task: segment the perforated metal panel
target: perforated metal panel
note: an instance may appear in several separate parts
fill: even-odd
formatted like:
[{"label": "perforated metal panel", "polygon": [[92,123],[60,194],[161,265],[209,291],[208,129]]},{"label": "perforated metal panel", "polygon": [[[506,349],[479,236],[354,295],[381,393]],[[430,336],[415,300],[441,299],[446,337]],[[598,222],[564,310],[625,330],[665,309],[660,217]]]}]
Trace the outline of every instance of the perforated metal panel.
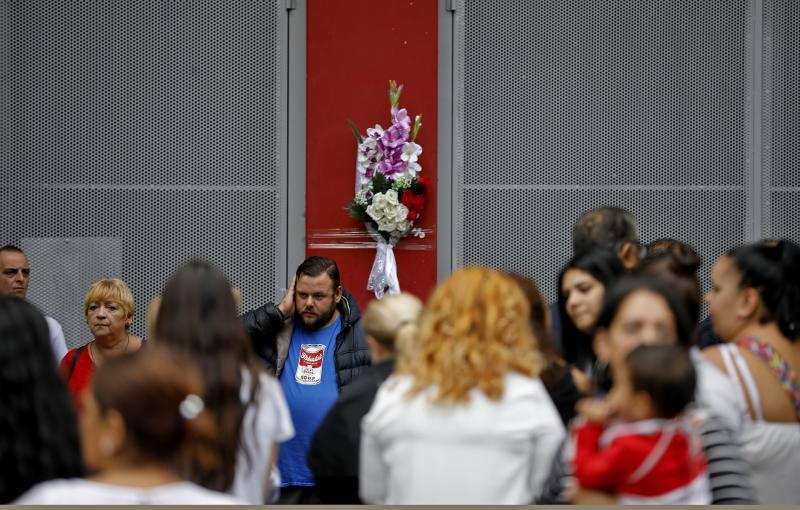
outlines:
[{"label": "perforated metal panel", "polygon": [[771,0],[764,2],[764,76],[765,96],[763,146],[764,173],[766,199],[764,203],[766,223],[764,233],[771,237],[788,237],[800,242],[800,162],[800,3],[795,0]]},{"label": "perforated metal panel", "polygon": [[[285,269],[285,198],[283,194],[286,170],[280,156],[284,140],[285,69],[286,46],[283,40],[287,18],[279,0],[274,0],[93,2],[29,0],[3,3],[2,102],[2,182],[0,186],[4,221],[1,241],[37,246],[37,240],[80,243],[87,238],[121,239],[122,263],[120,277],[130,285],[139,307],[132,331],[145,335],[145,310],[149,300],[160,292],[168,275],[189,257],[200,256],[217,264],[242,291],[244,309],[273,299]],[[82,297],[89,282],[108,271],[101,252],[86,250],[85,271],[63,274],[61,284],[84,290],[70,295],[36,280],[38,271],[62,266],[66,251],[33,249],[30,300],[49,303],[46,312],[61,321],[70,347],[84,343],[90,338],[83,319]]]},{"label": "perforated metal panel", "polygon": [[455,23],[455,81],[464,80],[461,94],[457,85],[455,134],[454,248],[455,265],[482,264],[514,270],[534,277],[551,300],[556,297],[556,275],[571,253],[571,224],[584,210],[601,205],[620,205],[637,215],[644,243],[659,237],[675,237],[691,243],[710,261],[725,248],[745,241],[748,200],[748,39],[749,5],[747,1],[589,1],[465,0]]}]

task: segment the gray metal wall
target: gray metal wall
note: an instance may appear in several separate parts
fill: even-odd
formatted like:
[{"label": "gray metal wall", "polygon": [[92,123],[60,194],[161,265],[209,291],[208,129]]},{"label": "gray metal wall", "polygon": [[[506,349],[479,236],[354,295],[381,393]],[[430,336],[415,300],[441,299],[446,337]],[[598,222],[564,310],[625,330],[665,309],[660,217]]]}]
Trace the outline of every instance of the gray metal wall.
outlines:
[{"label": "gray metal wall", "polygon": [[84,321],[82,303],[88,284],[100,276],[119,276],[129,284],[138,302],[133,332],[145,335],[144,314],[149,300],[159,293],[170,272],[189,257],[200,256],[217,264],[242,291],[244,309],[274,299],[285,273],[286,211],[285,113],[287,13],[279,0],[186,1],[156,0],[95,2],[26,0],[2,2],[2,20],[0,162],[1,241],[20,244],[33,264],[29,298],[62,323],[70,347],[90,340]]},{"label": "gray metal wall", "polygon": [[770,236],[786,236],[800,242],[800,126],[800,3],[796,0],[776,0],[764,3],[764,40],[763,55],[764,99],[762,144],[764,164],[763,182],[765,189],[764,211],[765,223],[764,234]]},{"label": "gray metal wall", "polygon": [[693,244],[707,260],[702,277],[707,285],[710,262],[726,248],[769,234],[800,236],[798,180],[798,3],[790,0],[759,3],[754,0],[596,1],[562,0],[526,1],[458,0],[453,15],[453,148],[452,267],[479,263],[534,276],[551,300],[556,296],[556,277],[560,266],[569,258],[571,225],[585,209],[603,205],[621,205],[638,216],[643,242],[673,236]]}]

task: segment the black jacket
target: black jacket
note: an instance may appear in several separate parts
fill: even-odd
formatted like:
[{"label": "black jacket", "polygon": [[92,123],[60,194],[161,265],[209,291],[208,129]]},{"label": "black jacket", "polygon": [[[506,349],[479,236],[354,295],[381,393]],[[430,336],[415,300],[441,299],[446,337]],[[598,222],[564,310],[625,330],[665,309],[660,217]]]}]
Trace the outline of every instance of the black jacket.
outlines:
[{"label": "black jacket", "polygon": [[[280,312],[274,304],[268,303],[243,315],[241,319],[249,335],[254,349],[271,373],[279,378],[286,360],[294,326],[292,319],[283,320]],[[337,306],[342,318],[342,328],[336,339],[334,355],[337,383],[340,390],[359,376],[364,367],[370,365],[371,361],[369,350],[361,323],[360,311],[351,294],[345,289],[342,298]]]},{"label": "black jacket", "polygon": [[360,379],[340,393],[340,397],[316,431],[309,449],[308,464],[314,476],[318,494],[323,504],[360,504],[358,479],[359,475],[359,450],[361,434],[361,421],[371,407],[380,384],[394,371],[394,359],[389,359],[366,369]]}]

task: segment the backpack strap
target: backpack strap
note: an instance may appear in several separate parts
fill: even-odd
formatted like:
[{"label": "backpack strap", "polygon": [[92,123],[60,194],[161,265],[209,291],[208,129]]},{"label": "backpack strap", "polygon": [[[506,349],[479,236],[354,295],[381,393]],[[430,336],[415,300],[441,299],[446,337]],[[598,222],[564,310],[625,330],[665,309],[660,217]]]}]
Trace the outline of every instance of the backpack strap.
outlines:
[{"label": "backpack strap", "polygon": [[71,363],[70,369],[67,377],[67,381],[70,381],[75,369],[78,360],[86,347],[85,344],[77,349]]}]

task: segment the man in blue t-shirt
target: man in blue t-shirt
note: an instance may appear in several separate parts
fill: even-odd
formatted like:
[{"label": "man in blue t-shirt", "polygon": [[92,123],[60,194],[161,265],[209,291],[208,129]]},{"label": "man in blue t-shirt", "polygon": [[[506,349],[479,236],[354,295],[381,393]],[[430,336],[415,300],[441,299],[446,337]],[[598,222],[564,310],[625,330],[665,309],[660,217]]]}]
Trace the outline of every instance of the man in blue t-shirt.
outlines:
[{"label": "man in blue t-shirt", "polygon": [[337,399],[340,389],[353,381],[370,362],[369,350],[360,321],[360,312],[353,298],[341,285],[338,267],[332,259],[314,256],[307,259],[299,266],[287,292],[278,305],[268,304],[249,312],[242,317],[256,351],[271,371],[278,377],[289,407],[296,433],[294,438],[282,444],[278,460],[281,477],[281,503],[317,503],[314,492],[314,480],[306,460],[310,443],[317,428]]}]

